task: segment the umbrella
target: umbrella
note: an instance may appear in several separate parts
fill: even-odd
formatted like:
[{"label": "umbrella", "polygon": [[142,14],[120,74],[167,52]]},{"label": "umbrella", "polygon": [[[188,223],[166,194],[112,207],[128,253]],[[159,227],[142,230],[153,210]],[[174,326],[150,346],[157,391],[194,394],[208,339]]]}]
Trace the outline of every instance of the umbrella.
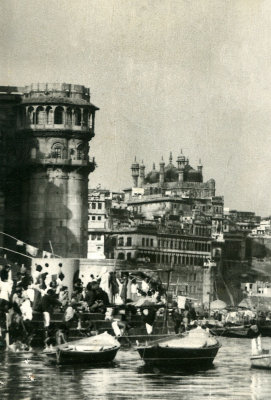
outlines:
[{"label": "umbrella", "polygon": [[211,302],[210,305],[210,309],[213,310],[221,310],[226,308],[227,306],[227,304],[223,301],[218,299],[216,300]]}]

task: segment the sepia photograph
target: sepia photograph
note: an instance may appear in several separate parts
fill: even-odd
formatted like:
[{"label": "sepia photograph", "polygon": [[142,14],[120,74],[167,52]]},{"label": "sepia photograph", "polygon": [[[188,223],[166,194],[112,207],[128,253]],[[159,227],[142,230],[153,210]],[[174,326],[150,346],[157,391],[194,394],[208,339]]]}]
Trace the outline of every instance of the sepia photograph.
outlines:
[{"label": "sepia photograph", "polygon": [[0,0],[0,400],[268,400],[271,395],[271,50],[271,0]]}]

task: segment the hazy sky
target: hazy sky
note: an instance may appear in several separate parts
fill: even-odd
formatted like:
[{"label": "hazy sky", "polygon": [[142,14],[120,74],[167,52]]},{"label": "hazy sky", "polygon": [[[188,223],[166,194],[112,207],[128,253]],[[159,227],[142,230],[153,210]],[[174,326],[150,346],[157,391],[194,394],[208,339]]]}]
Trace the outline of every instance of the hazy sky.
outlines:
[{"label": "hazy sky", "polygon": [[271,214],[271,157],[271,1],[251,0],[201,0],[197,1],[189,0],[66,0],[1,0],[0,5],[0,85],[22,85],[34,82],[62,82],[83,84],[91,88],[92,102],[100,108],[96,118],[96,136],[91,143],[91,155],[95,156],[99,167],[90,176],[91,187],[101,183],[102,187],[120,189],[131,185],[130,165],[135,155],[146,164],[148,171],[154,162],[158,165],[162,155],[167,160],[171,149],[175,161],[182,148],[194,167],[201,157],[205,179],[214,178],[217,183],[217,195],[225,195],[225,207],[255,211],[262,216]]}]

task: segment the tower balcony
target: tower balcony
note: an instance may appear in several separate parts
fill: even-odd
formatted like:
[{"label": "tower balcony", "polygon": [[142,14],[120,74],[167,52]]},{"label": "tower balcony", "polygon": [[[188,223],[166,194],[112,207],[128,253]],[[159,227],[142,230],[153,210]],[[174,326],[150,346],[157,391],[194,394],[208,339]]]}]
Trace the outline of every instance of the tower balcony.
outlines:
[{"label": "tower balcony", "polygon": [[31,158],[26,161],[26,164],[30,165],[57,166],[85,167],[89,167],[91,172],[94,171],[96,165],[94,157],[89,158],[85,159],[57,158],[49,157],[45,158],[37,157],[35,158]]},{"label": "tower balcony", "polygon": [[77,132],[90,133],[92,137],[93,135],[94,137],[94,129],[91,127],[82,125],[82,126],[71,125],[63,124],[50,124],[52,125],[44,124],[45,125],[39,124],[30,124],[28,125],[18,127],[18,131],[28,130],[33,131],[38,131],[42,132],[47,131],[68,131]]}]

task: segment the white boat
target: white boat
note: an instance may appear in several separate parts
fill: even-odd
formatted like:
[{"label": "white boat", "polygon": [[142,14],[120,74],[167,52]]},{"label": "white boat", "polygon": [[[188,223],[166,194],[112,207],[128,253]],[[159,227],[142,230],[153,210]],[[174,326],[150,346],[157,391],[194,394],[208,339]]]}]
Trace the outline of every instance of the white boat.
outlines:
[{"label": "white boat", "polygon": [[255,368],[270,369],[271,369],[271,354],[270,350],[268,350],[262,349],[261,340],[261,336],[256,337],[258,338],[252,339],[252,353],[250,358],[251,362],[251,367]]},{"label": "white boat", "polygon": [[58,364],[83,364],[81,363],[92,365],[100,364],[109,363],[113,361],[120,347],[119,342],[113,337],[106,332],[99,335],[82,339],[77,340],[60,345],[56,346],[50,351],[45,351],[44,354],[52,361],[54,361]]}]

